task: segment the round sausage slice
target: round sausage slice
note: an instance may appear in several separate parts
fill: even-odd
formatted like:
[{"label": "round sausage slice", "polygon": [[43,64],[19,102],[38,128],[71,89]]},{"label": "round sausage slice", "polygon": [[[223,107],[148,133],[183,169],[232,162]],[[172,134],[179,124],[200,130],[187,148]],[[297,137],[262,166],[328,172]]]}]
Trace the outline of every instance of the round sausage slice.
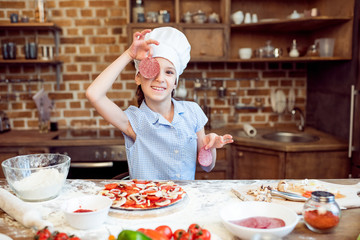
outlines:
[{"label": "round sausage slice", "polygon": [[148,78],[153,78],[157,76],[160,71],[160,66],[158,62],[155,58],[149,57],[147,57],[140,61],[139,66],[139,71],[143,77]]},{"label": "round sausage slice", "polygon": [[200,165],[204,166],[205,167],[210,166],[212,162],[212,156],[211,151],[210,149],[206,150],[205,147],[202,147],[199,153],[198,160]]}]

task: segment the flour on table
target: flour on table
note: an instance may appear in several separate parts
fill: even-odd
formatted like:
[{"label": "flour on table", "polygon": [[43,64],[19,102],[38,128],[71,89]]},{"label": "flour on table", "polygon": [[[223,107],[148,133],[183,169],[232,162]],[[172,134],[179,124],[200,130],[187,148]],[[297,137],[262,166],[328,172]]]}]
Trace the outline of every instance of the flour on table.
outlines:
[{"label": "flour on table", "polygon": [[33,173],[29,176],[19,181],[15,181],[13,186],[16,190],[24,199],[33,200],[44,199],[49,198],[57,194],[61,189],[63,184],[62,183],[64,180],[64,175],[55,169],[44,169],[37,172]]}]

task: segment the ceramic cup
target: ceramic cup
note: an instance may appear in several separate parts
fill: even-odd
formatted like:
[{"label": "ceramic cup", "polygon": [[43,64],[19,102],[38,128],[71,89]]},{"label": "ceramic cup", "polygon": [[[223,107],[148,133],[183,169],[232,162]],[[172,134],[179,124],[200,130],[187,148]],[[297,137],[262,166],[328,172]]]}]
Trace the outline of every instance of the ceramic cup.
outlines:
[{"label": "ceramic cup", "polygon": [[25,58],[28,59],[37,59],[38,49],[37,44],[34,42],[29,43],[25,44]]},{"label": "ceramic cup", "polygon": [[250,59],[252,55],[252,49],[250,48],[240,48],[239,51],[239,57],[242,59]]},{"label": "ceramic cup", "polygon": [[7,43],[7,49],[8,59],[16,59],[16,55],[17,51],[16,44],[12,42],[8,42],[10,43]]},{"label": "ceramic cup", "polygon": [[258,17],[256,13],[255,13],[253,14],[252,15],[252,20],[251,18],[252,23],[257,23],[258,21]]},{"label": "ceramic cup", "polygon": [[238,11],[236,12],[231,15],[232,21],[236,24],[240,24],[242,23],[244,19],[244,15],[242,11]]},{"label": "ceramic cup", "polygon": [[334,38],[323,38],[319,39],[316,39],[314,44],[319,46],[319,48],[320,57],[332,57],[333,55],[335,40]]},{"label": "ceramic cup", "polygon": [[10,16],[10,22],[13,23],[17,23],[19,19],[19,18],[18,14],[14,13],[13,12]]},{"label": "ceramic cup", "polygon": [[248,11],[245,15],[245,18],[244,23],[247,24],[251,23],[252,22],[251,19],[252,18],[250,13]]}]

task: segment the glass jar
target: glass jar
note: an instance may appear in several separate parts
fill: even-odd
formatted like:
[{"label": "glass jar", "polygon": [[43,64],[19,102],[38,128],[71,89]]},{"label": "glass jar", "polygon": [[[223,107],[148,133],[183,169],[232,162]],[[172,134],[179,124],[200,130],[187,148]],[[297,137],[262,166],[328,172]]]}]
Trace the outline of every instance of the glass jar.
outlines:
[{"label": "glass jar", "polygon": [[303,213],[304,221],[307,227],[311,230],[318,233],[327,233],[332,231],[338,224],[340,220],[341,215],[341,211],[338,205],[335,201],[335,197],[332,193],[324,191],[313,191],[311,197],[311,198],[306,201],[303,208]]}]

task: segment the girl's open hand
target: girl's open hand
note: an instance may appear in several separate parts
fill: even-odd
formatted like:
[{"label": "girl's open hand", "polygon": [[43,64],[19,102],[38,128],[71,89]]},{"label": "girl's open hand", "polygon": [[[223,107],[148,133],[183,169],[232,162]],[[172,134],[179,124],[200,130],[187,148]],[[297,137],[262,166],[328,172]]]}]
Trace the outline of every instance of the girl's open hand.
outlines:
[{"label": "girl's open hand", "polygon": [[140,32],[135,32],[133,35],[133,41],[131,45],[127,51],[131,58],[133,59],[140,60],[144,59],[144,58],[152,55],[152,51],[153,51],[150,45],[151,44],[159,45],[159,42],[151,39],[145,40],[145,35],[152,31],[149,29],[147,29]]},{"label": "girl's open hand", "polygon": [[220,136],[214,133],[210,133],[205,136],[205,149],[214,148],[221,148],[225,145],[233,142],[233,138],[231,135],[227,134]]}]

